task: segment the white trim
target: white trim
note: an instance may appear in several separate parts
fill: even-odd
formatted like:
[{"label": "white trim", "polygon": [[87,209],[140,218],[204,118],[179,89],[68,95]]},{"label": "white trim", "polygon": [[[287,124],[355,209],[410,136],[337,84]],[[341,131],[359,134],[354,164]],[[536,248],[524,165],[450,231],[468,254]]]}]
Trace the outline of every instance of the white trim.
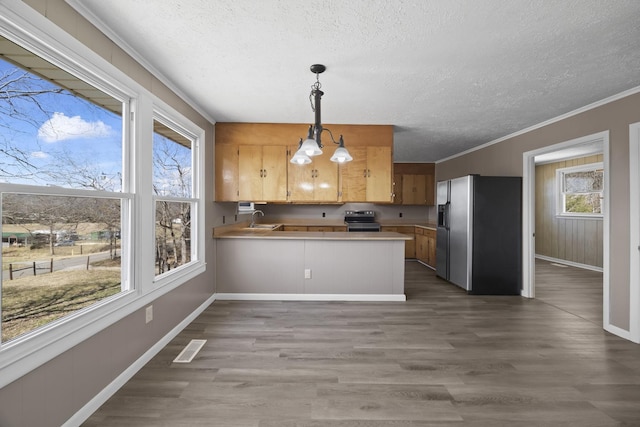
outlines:
[{"label": "white trim", "polygon": [[627,90],[603,99],[556,117],[518,131],[483,144],[445,158],[435,161],[436,164],[448,161],[488,147],[510,139],[527,133],[566,119],[585,112],[640,92],[640,86],[635,87]]},{"label": "white trim", "polygon": [[629,126],[630,188],[630,193],[629,197],[630,205],[630,221],[629,226],[630,246],[629,250],[630,254],[629,289],[630,313],[630,340],[636,343],[640,343],[640,121]]},{"label": "white trim", "polygon": [[126,53],[130,56],[172,91],[178,95],[187,104],[212,123],[217,121],[197,103],[154,66],[148,60],[125,41],[97,16],[90,11],[80,0],[65,0],[71,7],[111,40]]},{"label": "white trim", "polygon": [[575,262],[557,258],[547,256],[538,254],[535,254],[535,258],[555,263],[562,264],[569,266],[578,268],[588,270],[599,272],[603,272],[603,268],[601,267],[580,263]]},{"label": "white trim", "polygon": [[399,301],[406,301],[406,296],[403,294],[393,295],[395,294],[287,294],[253,293],[215,293],[216,300],[260,301],[360,301],[364,302]]},{"label": "white trim", "polygon": [[108,385],[97,394],[77,412],[61,426],[66,427],[79,426],[85,421],[102,405],[123,386],[147,363],[156,355],[174,338],[187,326],[192,322],[208,307],[215,301],[215,296],[208,297],[208,299],[163,337]]},{"label": "white trim", "polygon": [[609,169],[610,165],[609,144],[609,131],[607,130],[523,153],[523,288],[522,295],[528,297],[535,297],[535,261],[534,257],[535,251],[535,156],[563,149],[567,147],[597,140],[602,140],[602,145],[604,174],[603,227],[603,328],[608,331],[627,339],[628,334],[620,334],[621,329],[610,324],[610,212],[610,188]]}]

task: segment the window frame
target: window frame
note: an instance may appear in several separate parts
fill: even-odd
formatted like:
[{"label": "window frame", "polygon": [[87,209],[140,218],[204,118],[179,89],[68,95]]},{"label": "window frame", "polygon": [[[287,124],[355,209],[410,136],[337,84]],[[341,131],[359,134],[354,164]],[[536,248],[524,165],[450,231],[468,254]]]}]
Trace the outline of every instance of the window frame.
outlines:
[{"label": "window frame", "polygon": [[[147,306],[158,298],[206,271],[204,245],[204,178],[203,169],[204,131],[122,71],[22,1],[0,2],[0,34],[44,59],[110,95],[123,100],[123,163],[123,185],[120,193],[102,193],[92,190],[49,188],[11,183],[12,191],[37,190],[51,195],[97,197],[115,195],[128,205],[122,218],[122,233],[130,237],[122,247],[130,256],[122,261],[122,269],[128,270],[129,291],[120,293],[27,334],[2,344],[0,348],[0,389],[133,313]],[[154,108],[162,111],[165,116],[197,136],[196,150],[198,171],[194,176],[194,193],[199,201],[196,220],[198,225],[192,231],[198,253],[198,259],[154,284],[153,255],[150,264],[148,247],[152,227],[147,219],[152,211],[151,157],[152,119]]]},{"label": "window frame", "polygon": [[[204,268],[204,241],[203,237],[204,199],[204,173],[204,168],[202,150],[205,132],[183,117],[171,112],[161,105],[155,104],[151,123],[157,121],[192,141],[191,152],[191,197],[187,198],[167,196],[159,196],[152,193],[152,212],[151,223],[155,225],[156,202],[161,201],[191,203],[196,209],[192,208],[191,225],[191,261],[176,268],[159,275],[155,275],[155,255],[152,264],[153,282],[155,286],[164,286],[179,278],[185,270],[199,266]],[[154,225],[151,244],[155,248],[155,227]]]},{"label": "window frame", "polygon": [[[573,212],[566,212],[566,201],[564,189],[564,175],[568,173],[579,172],[588,172],[605,169],[604,168],[603,162],[596,162],[586,164],[556,169],[556,216],[564,218],[601,219],[603,218],[603,213]],[[603,171],[603,189],[600,193],[602,194],[601,200],[604,198],[604,181],[605,177]]]}]

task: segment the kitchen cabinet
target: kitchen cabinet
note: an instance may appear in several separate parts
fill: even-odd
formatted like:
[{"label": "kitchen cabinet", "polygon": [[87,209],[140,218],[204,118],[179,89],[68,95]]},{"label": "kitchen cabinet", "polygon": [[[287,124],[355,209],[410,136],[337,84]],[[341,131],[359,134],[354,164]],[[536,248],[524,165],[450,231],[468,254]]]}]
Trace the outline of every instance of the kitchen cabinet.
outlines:
[{"label": "kitchen cabinet", "polygon": [[393,205],[403,205],[403,194],[402,190],[403,180],[403,175],[398,173],[394,172],[393,177]]},{"label": "kitchen cabinet", "polygon": [[394,203],[404,205],[424,205],[431,206],[435,205],[435,165],[431,163],[394,163],[394,180],[396,184],[393,189],[396,193]]},{"label": "kitchen cabinet", "polygon": [[231,201],[238,202],[239,196],[238,159],[238,147],[230,144],[218,144],[215,148],[215,168],[216,172],[215,197],[215,201]]},{"label": "kitchen cabinet", "polygon": [[239,145],[238,150],[238,173],[239,183],[238,187],[239,200],[254,201],[260,201],[283,202],[287,200],[287,146],[275,146]]},{"label": "kitchen cabinet", "polygon": [[286,203],[320,203],[363,202],[390,203],[392,198],[393,165],[392,161],[393,125],[348,125],[326,124],[326,128],[331,130],[334,135],[344,135],[346,145],[354,158],[354,162],[339,165],[329,160],[335,147],[325,136],[325,154],[312,158],[312,163],[308,165],[290,165],[289,158],[298,149],[297,145],[286,149],[307,133],[309,124],[252,123],[219,123],[215,125],[216,158],[215,163],[215,201],[252,201]]},{"label": "kitchen cabinet", "polygon": [[391,203],[393,190],[392,185],[392,152],[391,147],[381,146],[372,146],[368,147],[348,147],[354,160],[346,164],[341,165],[342,189],[342,202],[368,202]]},{"label": "kitchen cabinet", "polygon": [[304,231],[304,232],[308,231],[308,227],[306,226],[300,226],[284,225],[283,230],[286,231]]},{"label": "kitchen cabinet", "polygon": [[404,234],[411,238],[411,240],[405,240],[405,259],[416,259],[416,240],[415,227],[411,226],[382,226],[380,231],[396,232]]},{"label": "kitchen cabinet", "polygon": [[427,229],[420,227],[415,227],[416,239],[416,258],[420,261],[429,266],[435,268],[436,258],[436,230]]},{"label": "kitchen cabinet", "polygon": [[[311,164],[301,165],[288,162],[288,191],[289,201],[294,202],[338,202],[338,164],[330,161],[330,155],[325,154],[313,157]],[[292,146],[289,150],[289,160],[295,153],[298,146]]]},{"label": "kitchen cabinet", "polygon": [[426,182],[426,175],[406,174],[402,176],[402,204],[407,205],[427,205]]}]

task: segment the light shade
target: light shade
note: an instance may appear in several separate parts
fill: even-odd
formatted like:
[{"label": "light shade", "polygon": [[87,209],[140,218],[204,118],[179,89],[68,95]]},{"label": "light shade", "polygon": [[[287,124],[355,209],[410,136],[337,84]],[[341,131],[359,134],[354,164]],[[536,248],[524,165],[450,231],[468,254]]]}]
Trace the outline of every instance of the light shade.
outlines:
[{"label": "light shade", "polygon": [[307,138],[302,144],[299,149],[298,151],[302,151],[305,154],[310,157],[320,155],[323,153],[318,144],[314,139]]},{"label": "light shade", "polygon": [[344,143],[342,135],[340,135],[339,143],[339,147],[335,151],[333,155],[330,159],[330,161],[338,163],[344,163],[352,161],[353,159],[348,150],[344,147]]},{"label": "light shade", "polygon": [[306,155],[302,150],[298,150],[291,159],[290,162],[294,164],[298,164],[302,165],[304,164],[308,164],[312,162],[309,156]]}]

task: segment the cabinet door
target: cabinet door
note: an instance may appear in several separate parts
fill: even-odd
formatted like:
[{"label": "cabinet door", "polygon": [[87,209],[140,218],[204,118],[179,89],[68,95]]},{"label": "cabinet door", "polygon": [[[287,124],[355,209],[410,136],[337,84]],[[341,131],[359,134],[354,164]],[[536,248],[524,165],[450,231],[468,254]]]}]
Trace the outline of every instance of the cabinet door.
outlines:
[{"label": "cabinet door", "polygon": [[[301,165],[288,162],[288,184],[289,200],[298,202],[309,201],[313,201],[314,195],[313,186],[314,164],[312,160],[312,164]],[[289,160],[294,155],[297,150],[297,146],[291,146],[289,149]]]},{"label": "cabinet door", "polygon": [[262,200],[267,201],[287,201],[287,146],[264,146],[262,149]]},{"label": "cabinet door", "polygon": [[366,201],[367,191],[367,149],[364,147],[349,147],[349,151],[354,161],[341,165],[342,189],[342,202],[361,202]]},{"label": "cabinet door", "polygon": [[435,175],[432,173],[428,173],[430,174],[425,175],[425,184],[426,188],[425,192],[426,204],[430,206],[435,206]]},{"label": "cabinet door", "polygon": [[418,234],[416,237],[416,258],[422,262],[427,263],[428,252],[427,251],[427,236]]},{"label": "cabinet door", "polygon": [[230,144],[217,144],[215,151],[215,168],[216,186],[215,201],[238,201],[238,147]]},{"label": "cabinet door", "polygon": [[431,266],[435,268],[436,260],[436,232],[432,230],[426,230],[425,235],[427,239],[427,246],[426,263]]},{"label": "cabinet door", "polygon": [[330,161],[331,155],[326,151],[330,151],[325,146],[325,153],[319,156],[313,157],[311,165],[314,169],[313,184],[313,200],[319,202],[323,201],[334,202],[338,200],[338,164]]},{"label": "cabinet door", "polygon": [[414,185],[414,200],[415,204],[420,205],[426,205],[426,175],[414,175],[413,183]]},{"label": "cabinet door", "polygon": [[262,150],[262,146],[238,146],[239,158],[238,166],[239,172],[239,200],[248,201],[259,201],[263,200],[263,193],[262,189],[263,183]]},{"label": "cabinet door", "polygon": [[411,205],[415,204],[415,196],[414,179],[415,175],[409,174],[403,174],[402,177],[402,199],[404,205]]},{"label": "cabinet door", "polygon": [[403,175],[394,173],[393,178],[393,205],[403,205]]},{"label": "cabinet door", "polygon": [[367,147],[367,168],[366,199],[367,202],[391,202],[392,184],[392,156],[390,147]]}]

